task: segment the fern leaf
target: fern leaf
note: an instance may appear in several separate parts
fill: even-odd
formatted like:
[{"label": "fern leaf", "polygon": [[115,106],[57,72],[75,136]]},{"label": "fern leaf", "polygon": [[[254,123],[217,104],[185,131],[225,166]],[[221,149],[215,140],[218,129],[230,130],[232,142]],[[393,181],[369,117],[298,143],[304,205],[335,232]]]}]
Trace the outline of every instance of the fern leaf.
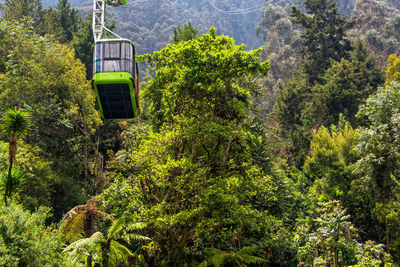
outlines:
[{"label": "fern leaf", "polygon": [[74,242],[80,239],[84,236],[84,226],[85,214],[78,214],[74,212],[72,212],[68,213],[69,217],[63,222],[60,228],[60,232],[66,237],[67,241]]},{"label": "fern leaf", "polygon": [[117,265],[120,263],[128,263],[128,258],[129,256],[133,256],[133,254],[128,248],[116,241],[112,240],[110,243],[110,257],[109,259],[114,261],[112,265],[116,266]]}]

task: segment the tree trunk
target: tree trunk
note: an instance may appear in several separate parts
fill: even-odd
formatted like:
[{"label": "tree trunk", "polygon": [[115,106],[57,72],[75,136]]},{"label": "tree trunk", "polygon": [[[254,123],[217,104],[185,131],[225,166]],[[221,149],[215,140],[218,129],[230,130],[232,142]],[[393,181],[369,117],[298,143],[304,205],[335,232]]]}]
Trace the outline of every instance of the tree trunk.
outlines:
[{"label": "tree trunk", "polygon": [[386,250],[389,255],[390,253],[390,246],[389,248],[390,243],[389,236],[388,221],[385,215],[385,223],[386,239],[386,246],[387,246]]},{"label": "tree trunk", "polygon": [[7,196],[8,198],[10,194],[11,196],[11,175],[13,163],[16,155],[17,147],[17,136],[16,132],[12,131],[9,142],[9,168],[7,180],[6,184],[6,188],[4,198],[5,203],[7,206]]},{"label": "tree trunk", "polygon": [[84,172],[84,176],[86,182],[87,180],[88,184],[90,184],[88,172],[89,167],[88,160],[88,149],[87,126],[88,125],[84,124],[82,140],[83,142],[83,152],[84,160],[83,158]]},{"label": "tree trunk", "polygon": [[6,188],[4,196],[5,205],[8,205],[7,198],[10,193],[11,195],[11,176],[13,161],[14,160],[10,157],[9,167],[7,180],[6,184]]},{"label": "tree trunk", "polygon": [[108,267],[110,247],[110,242],[106,240],[102,245],[103,263],[102,261],[103,266],[101,267]]},{"label": "tree trunk", "polygon": [[339,266],[338,261],[338,252],[337,248],[335,248],[333,249],[334,257],[334,267],[338,267]]}]

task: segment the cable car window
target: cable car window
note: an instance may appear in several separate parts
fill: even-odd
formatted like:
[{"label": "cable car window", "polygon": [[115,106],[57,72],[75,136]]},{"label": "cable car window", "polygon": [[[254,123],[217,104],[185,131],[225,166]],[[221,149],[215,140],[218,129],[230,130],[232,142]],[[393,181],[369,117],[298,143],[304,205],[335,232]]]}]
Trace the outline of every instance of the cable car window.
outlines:
[{"label": "cable car window", "polygon": [[122,59],[126,58],[126,51],[125,46],[126,48],[126,44],[127,43],[123,42],[121,44],[121,57]]},{"label": "cable car window", "polygon": [[127,58],[131,59],[133,57],[131,56],[132,54],[130,50],[132,46],[130,43],[128,44],[127,44],[126,48]]},{"label": "cable car window", "polygon": [[104,43],[104,59],[117,59],[121,58],[120,47],[120,42],[110,42],[108,43]]},{"label": "cable car window", "polygon": [[95,47],[95,73],[100,72],[101,70],[101,51],[102,45],[100,44],[96,44]]},{"label": "cable car window", "polygon": [[118,60],[104,60],[104,64],[103,71],[106,72],[117,72],[121,71],[120,61]]}]

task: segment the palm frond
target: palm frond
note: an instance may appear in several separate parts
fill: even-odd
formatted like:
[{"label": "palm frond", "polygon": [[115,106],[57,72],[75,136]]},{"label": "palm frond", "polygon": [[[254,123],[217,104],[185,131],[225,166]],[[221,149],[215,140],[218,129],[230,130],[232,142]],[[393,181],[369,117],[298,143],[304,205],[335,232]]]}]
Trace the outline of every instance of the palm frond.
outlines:
[{"label": "palm frond", "polygon": [[101,232],[97,232],[92,235],[92,236],[88,238],[84,238],[76,241],[72,243],[64,249],[64,253],[65,252],[71,251],[79,249],[83,249],[89,252],[91,251],[93,247],[104,242],[105,240],[104,236]]},{"label": "palm frond", "polygon": [[122,239],[123,239],[129,243],[133,241],[146,241],[151,239],[147,237],[136,233],[132,233],[132,231],[143,229],[146,225],[145,223],[141,222],[134,222],[134,220],[132,216],[122,216],[113,222],[113,223],[109,229],[108,238],[110,240],[115,238],[119,235],[121,235]]},{"label": "palm frond", "polygon": [[113,261],[111,265],[110,263],[110,266],[116,266],[120,263],[128,263],[128,257],[134,255],[128,248],[116,241],[112,240],[110,242],[110,258],[109,256],[110,261]]},{"label": "palm frond", "polygon": [[253,255],[256,250],[256,247],[244,247],[236,253],[239,255],[240,255],[243,260],[244,263],[249,264],[261,264],[265,262],[265,260],[264,259]]},{"label": "palm frond", "polygon": [[126,226],[126,231],[131,231],[140,230],[144,229],[147,225],[146,223],[142,222],[134,222],[136,223],[131,223]]},{"label": "palm frond", "polygon": [[15,133],[19,136],[23,136],[30,130],[31,124],[31,117],[28,113],[16,108],[13,110],[14,109],[9,109],[4,116],[2,123],[0,125],[0,129],[3,134],[8,135]]},{"label": "palm frond", "polygon": [[[11,193],[16,191],[22,183],[25,177],[25,173],[21,171],[18,169],[14,168],[13,170],[12,168],[10,179],[10,196],[11,194]],[[8,176],[8,172],[6,171],[4,171],[1,176],[0,181],[0,185],[5,188],[7,185]]]},{"label": "palm frond", "polygon": [[[101,216],[111,220],[114,220],[111,216],[98,210],[96,205],[96,201],[94,199],[90,199],[85,205],[79,205],[74,207],[68,212],[65,220],[60,227],[60,231],[66,236],[67,240],[73,242],[81,238],[86,235],[88,235],[91,233],[85,233],[85,222],[88,217],[87,216],[93,215],[97,216]],[[97,230],[99,227],[97,224]]]},{"label": "palm frond", "polygon": [[199,266],[203,266],[212,265],[218,267],[227,265],[232,266],[247,266],[247,264],[260,264],[264,263],[264,259],[257,257],[252,254],[256,251],[256,247],[245,247],[237,252],[229,251],[224,251],[214,248],[206,248],[204,252],[205,252],[206,258]]},{"label": "palm frond", "polygon": [[61,224],[60,229],[60,231],[65,237],[67,241],[74,242],[80,239],[84,236],[84,228],[85,214],[81,213],[79,214],[75,212],[70,211],[67,215],[69,217],[65,219],[65,221]]},{"label": "palm frond", "polygon": [[119,235],[124,228],[126,228],[127,224],[130,223],[131,219],[131,217],[129,216],[122,216],[114,221],[108,230],[108,239],[112,239]]},{"label": "palm frond", "polygon": [[149,237],[134,233],[125,233],[122,237],[122,239],[131,244],[132,242],[143,241],[150,241],[151,239]]},{"label": "palm frond", "polygon": [[102,251],[102,245],[105,241],[105,238],[101,232],[95,232],[91,237],[78,240],[74,242],[68,246],[63,250],[64,253],[68,253],[72,263],[75,267],[79,263],[83,263],[87,260],[88,256],[92,255],[94,260],[98,261],[102,261],[101,255],[102,257],[101,249]]},{"label": "palm frond", "polygon": [[217,249],[218,248],[206,248],[205,250],[205,254],[208,256],[206,260],[208,263],[213,265],[216,267],[224,266],[223,265],[223,264],[231,255],[231,253]]}]

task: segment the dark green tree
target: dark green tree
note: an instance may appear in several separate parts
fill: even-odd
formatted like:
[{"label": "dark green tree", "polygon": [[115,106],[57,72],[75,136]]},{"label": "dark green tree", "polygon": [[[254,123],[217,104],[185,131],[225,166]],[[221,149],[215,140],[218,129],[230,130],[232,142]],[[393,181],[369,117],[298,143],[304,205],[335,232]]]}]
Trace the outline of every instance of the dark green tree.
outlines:
[{"label": "dark green tree", "polygon": [[63,33],[59,39],[60,42],[64,43],[72,41],[75,32],[77,32],[80,18],[76,9],[70,7],[70,4],[68,0],[59,0],[56,9],[57,21],[60,26],[61,30],[62,28]]},{"label": "dark green tree", "polygon": [[73,39],[71,43],[75,51],[77,58],[81,60],[81,62],[85,65],[86,69],[86,78],[91,81],[93,74],[93,57],[94,41],[92,31],[92,16],[90,15],[84,19],[80,20],[80,22],[78,26],[79,30],[74,33]]},{"label": "dark green tree", "polygon": [[368,53],[364,44],[360,41],[355,44],[355,50],[351,52],[348,60],[343,58],[338,62],[333,62],[331,67],[329,68],[321,79],[321,84],[316,84],[312,89],[312,99],[304,110],[302,116],[303,124],[310,128],[317,128],[322,125],[328,128],[331,124],[337,125],[339,118],[339,114],[344,114],[346,118],[352,125],[356,126],[361,123],[355,118],[359,105],[364,104],[367,98],[379,88],[384,82],[384,74],[378,66],[374,57]]},{"label": "dark green tree", "polygon": [[196,38],[198,30],[198,29],[192,26],[191,22],[188,22],[188,24],[184,24],[184,25],[182,28],[178,26],[173,28],[174,33],[172,37],[174,43],[178,43],[182,41],[187,41]]},{"label": "dark green tree", "polygon": [[352,47],[350,42],[347,38],[347,31],[354,25],[354,21],[349,21],[344,17],[340,16],[337,9],[337,4],[332,0],[305,0],[303,3],[308,13],[304,13],[298,8],[292,5],[290,16],[293,23],[299,25],[304,31],[301,36],[302,40],[302,45],[301,52],[304,59],[303,66],[303,72],[308,75],[308,80],[310,84],[320,81],[321,77],[324,73],[331,65],[331,60],[339,61],[343,58],[348,58]]}]

